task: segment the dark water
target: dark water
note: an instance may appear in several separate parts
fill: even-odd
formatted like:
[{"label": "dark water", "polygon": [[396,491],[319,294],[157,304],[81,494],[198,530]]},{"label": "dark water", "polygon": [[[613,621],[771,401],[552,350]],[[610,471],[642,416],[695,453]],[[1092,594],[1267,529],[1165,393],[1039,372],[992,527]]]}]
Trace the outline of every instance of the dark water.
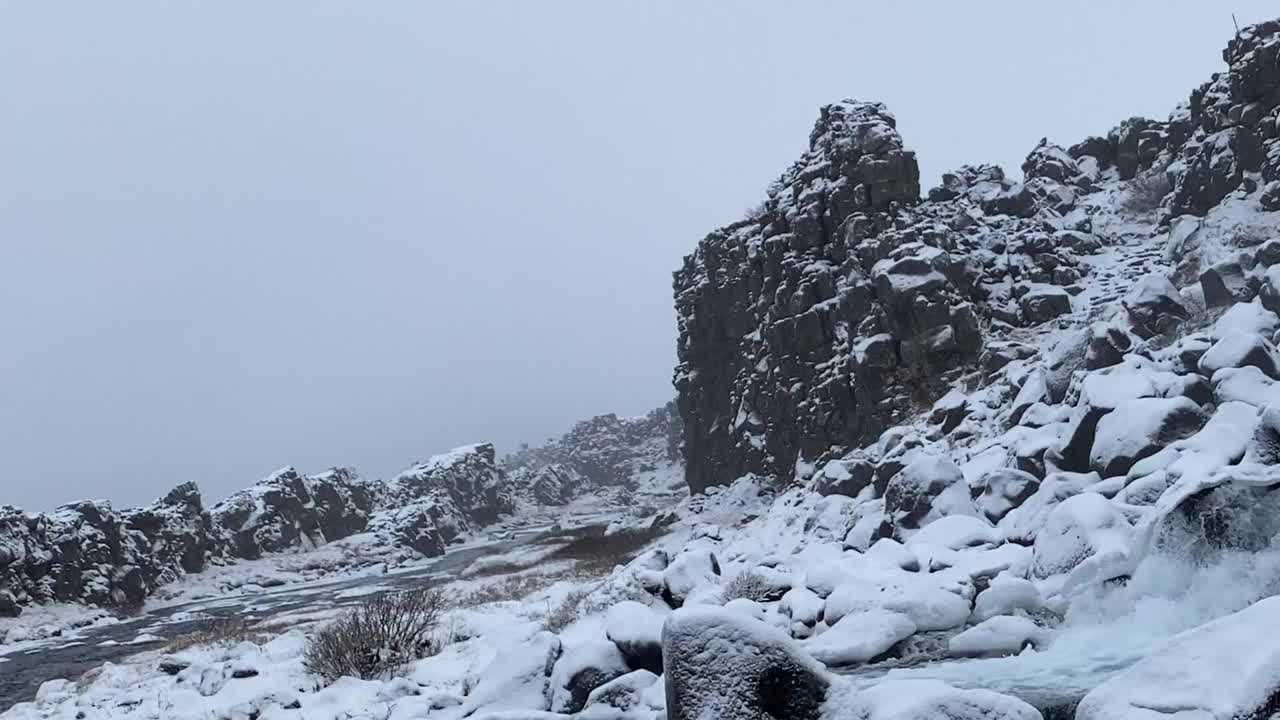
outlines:
[{"label": "dark water", "polygon": [[[1,655],[0,670],[0,712],[6,711],[16,703],[33,700],[40,685],[49,680],[61,678],[73,679],[106,662],[116,662],[135,654],[160,647],[173,637],[197,630],[208,624],[209,617],[240,617],[265,620],[285,612],[329,609],[359,603],[366,595],[341,596],[345,591],[364,586],[374,586],[403,590],[450,580],[481,556],[507,551],[529,541],[528,535],[489,545],[452,551],[436,561],[411,570],[388,574],[313,583],[253,594],[201,600],[154,610],[116,624],[67,632],[66,646],[52,645]],[[173,622],[170,618],[185,611],[199,611],[203,618]],[[156,641],[128,644],[145,631],[158,636]],[[104,641],[114,641],[121,644],[101,646]]]}]

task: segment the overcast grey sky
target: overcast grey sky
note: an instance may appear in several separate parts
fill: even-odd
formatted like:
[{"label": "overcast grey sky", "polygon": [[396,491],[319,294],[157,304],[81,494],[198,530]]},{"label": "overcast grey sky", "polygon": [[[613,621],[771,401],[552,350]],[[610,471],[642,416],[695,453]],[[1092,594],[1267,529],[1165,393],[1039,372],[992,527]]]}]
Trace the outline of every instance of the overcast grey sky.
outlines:
[{"label": "overcast grey sky", "polygon": [[456,444],[492,439],[504,450],[560,433],[577,420],[610,410],[635,415],[670,399],[675,333],[669,274],[703,234],[759,201],[768,182],[803,150],[819,104],[845,97],[888,102],[931,187],[940,172],[966,162],[996,161],[1013,172],[1041,135],[1068,144],[1135,114],[1161,117],[1218,68],[1234,10],[1243,22],[1266,18],[1266,2],[955,3],[751,2],[165,2],[2,3],[0,12],[0,502],[40,509],[82,497],[107,497],[121,505],[145,502],[181,481],[198,480],[211,502],[287,463],[312,472],[340,463],[380,477]]}]

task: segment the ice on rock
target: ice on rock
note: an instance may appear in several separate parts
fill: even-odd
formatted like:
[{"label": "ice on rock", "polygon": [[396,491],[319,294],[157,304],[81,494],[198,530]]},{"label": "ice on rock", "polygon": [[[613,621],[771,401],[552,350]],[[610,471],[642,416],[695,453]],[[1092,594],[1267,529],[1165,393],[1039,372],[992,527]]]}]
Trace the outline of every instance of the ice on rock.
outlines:
[{"label": "ice on rock", "polygon": [[804,649],[828,667],[861,664],[880,656],[900,641],[916,633],[916,624],[904,614],[880,609],[847,614],[821,634],[804,642]]},{"label": "ice on rock", "polygon": [[1070,572],[1088,558],[1101,554],[1126,553],[1133,535],[1133,528],[1128,519],[1111,501],[1095,493],[1082,493],[1062,501],[1049,515],[1044,527],[1036,536],[1033,551],[1033,572],[1038,579]]},{"label": "ice on rock", "polygon": [[1275,621],[1280,615],[1280,597],[1270,597],[1242,610],[1179,634],[1135,664],[1093,689],[1079,704],[1076,715],[1077,720],[1165,720],[1171,716],[1209,720],[1227,720],[1234,718],[1265,717],[1274,710],[1275,697],[1280,684],[1280,637],[1274,631]]},{"label": "ice on rock", "polygon": [[1035,612],[1044,608],[1044,601],[1035,584],[1024,578],[1001,574],[992,580],[989,586],[976,596],[972,617],[974,621],[981,622],[1000,615],[1010,615],[1016,612]]},{"label": "ice on rock", "polygon": [[1048,633],[1027,617],[1002,615],[987,619],[951,638],[948,642],[948,653],[954,657],[995,657],[1019,654],[1028,646],[1036,646],[1045,641]]},{"label": "ice on rock", "polygon": [[883,681],[868,689],[843,688],[834,692],[824,708],[823,720],[936,720],[941,717],[950,720],[1042,720],[1042,716],[1034,707],[1019,699],[987,690],[973,689],[960,689],[935,680],[904,679]]},{"label": "ice on rock", "polygon": [[974,517],[963,515],[951,515],[933,521],[917,532],[907,541],[907,545],[933,545],[953,550],[978,547],[992,547],[1001,543],[1005,540],[992,526]]}]

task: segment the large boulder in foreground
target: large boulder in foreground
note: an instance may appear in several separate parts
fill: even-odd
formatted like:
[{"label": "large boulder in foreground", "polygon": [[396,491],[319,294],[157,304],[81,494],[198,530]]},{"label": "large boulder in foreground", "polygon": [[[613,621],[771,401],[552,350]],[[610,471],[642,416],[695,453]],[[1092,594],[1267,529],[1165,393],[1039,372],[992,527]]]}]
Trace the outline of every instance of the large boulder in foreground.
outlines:
[{"label": "large boulder in foreground", "polygon": [[781,630],[741,613],[714,607],[692,607],[675,611],[667,621],[662,635],[668,720],[701,720],[708,717],[726,720],[773,720],[779,718],[798,720],[818,720],[822,704],[826,700],[830,684],[822,665],[807,655]]},{"label": "large boulder in foreground", "polygon": [[1108,680],[1086,695],[1077,708],[1076,720],[1168,720],[1173,717],[1203,720],[1230,720],[1236,718],[1266,718],[1274,713],[1280,693],[1280,637],[1274,631],[1276,618],[1280,616],[1280,597],[1270,597],[1238,612],[1179,634],[1131,667]]}]

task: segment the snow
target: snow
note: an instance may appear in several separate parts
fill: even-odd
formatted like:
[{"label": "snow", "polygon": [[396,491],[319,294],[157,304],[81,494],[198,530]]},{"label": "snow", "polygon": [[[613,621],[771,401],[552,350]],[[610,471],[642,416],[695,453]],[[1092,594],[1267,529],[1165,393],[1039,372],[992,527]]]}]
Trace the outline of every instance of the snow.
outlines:
[{"label": "snow", "polygon": [[845,615],[823,633],[805,642],[802,647],[813,657],[828,666],[838,666],[864,663],[882,654],[898,642],[914,634],[917,630],[916,624],[903,614],[880,609],[864,611]]},{"label": "snow", "polygon": [[1034,707],[1018,699],[985,690],[959,689],[934,680],[888,680],[869,688],[833,693],[826,703],[822,717],[826,720],[932,720],[939,718],[959,720],[1040,720],[1041,715]]},{"label": "snow", "polygon": [[1083,493],[1064,500],[1050,513],[1044,528],[1036,537],[1033,551],[1035,575],[1040,578],[1070,572],[1087,559],[1098,555],[1125,554],[1133,537],[1133,529],[1126,516],[1110,501],[1097,493]]},{"label": "snow", "polygon": [[1013,575],[1002,574],[994,578],[988,587],[976,596],[972,618],[979,623],[996,616],[1012,614],[1016,611],[1035,612],[1044,608],[1044,601],[1035,584],[1024,578]]},{"label": "snow", "polygon": [[976,657],[1016,655],[1029,645],[1034,646],[1044,642],[1048,634],[1029,618],[1014,616],[1002,615],[987,619],[951,638],[948,643],[948,653],[955,657]]},{"label": "snow", "polygon": [[979,546],[994,546],[1002,543],[1004,538],[988,524],[974,517],[963,515],[951,515],[936,520],[917,532],[908,540],[907,545],[935,545],[953,550]]},{"label": "snow", "polygon": [[1256,716],[1280,686],[1280,640],[1273,630],[1276,617],[1280,616],[1280,596],[1258,602],[1246,609],[1179,634],[1134,665],[1092,690],[1079,705],[1076,717],[1080,720],[1157,720],[1175,714],[1180,717],[1226,719]]}]

